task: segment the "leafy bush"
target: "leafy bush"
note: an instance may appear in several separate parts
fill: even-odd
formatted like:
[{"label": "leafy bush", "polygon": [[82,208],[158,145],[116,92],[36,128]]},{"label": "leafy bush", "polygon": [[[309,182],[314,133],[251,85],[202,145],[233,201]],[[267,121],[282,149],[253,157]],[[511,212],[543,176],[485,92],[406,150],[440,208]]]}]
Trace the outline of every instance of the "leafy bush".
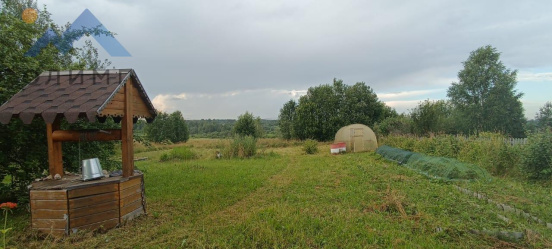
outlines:
[{"label": "leafy bush", "polygon": [[525,148],[522,162],[523,168],[530,178],[537,179],[549,179],[552,175],[552,130],[548,129],[547,131],[537,133],[529,136],[529,143]]},{"label": "leafy bush", "polygon": [[224,157],[229,158],[247,158],[251,157],[255,155],[257,151],[256,142],[257,144],[257,139],[252,136],[236,136],[229,146],[224,149],[222,153]]},{"label": "leafy bush", "polygon": [[163,153],[160,158],[160,161],[163,162],[171,160],[190,160],[195,159],[197,158],[197,154],[189,148],[187,147],[176,147],[171,150],[171,151],[167,153]]},{"label": "leafy bush", "polygon": [[303,147],[303,151],[307,154],[316,154],[318,151],[318,143],[316,140],[308,139],[304,142]]}]

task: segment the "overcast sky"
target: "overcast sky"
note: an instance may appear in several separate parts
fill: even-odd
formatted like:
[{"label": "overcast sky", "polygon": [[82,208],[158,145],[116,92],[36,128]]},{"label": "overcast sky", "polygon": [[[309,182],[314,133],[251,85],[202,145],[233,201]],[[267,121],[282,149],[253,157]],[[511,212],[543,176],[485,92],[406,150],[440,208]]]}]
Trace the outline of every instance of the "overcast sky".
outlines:
[{"label": "overcast sky", "polygon": [[310,87],[333,82],[333,78],[343,79],[346,84],[363,82],[372,87],[380,99],[399,112],[407,112],[423,100],[446,99],[446,89],[457,80],[457,74],[471,51],[486,45],[493,45],[502,53],[501,59],[507,68],[519,70],[517,90],[524,93],[523,102],[526,116],[531,120],[546,101],[552,101],[552,3],[547,1],[433,1],[277,0],[198,0],[194,1],[104,0],[38,0],[39,6],[46,5],[55,23],[62,24],[74,21],[85,9],[89,9],[107,29],[117,34],[116,38],[130,53],[132,57],[111,57],[98,45],[102,56],[112,61],[116,68],[134,68],[157,109],[171,112],[180,109],[186,119],[219,118],[235,118],[246,111],[267,119],[276,119],[283,104],[290,99],[296,99]]}]

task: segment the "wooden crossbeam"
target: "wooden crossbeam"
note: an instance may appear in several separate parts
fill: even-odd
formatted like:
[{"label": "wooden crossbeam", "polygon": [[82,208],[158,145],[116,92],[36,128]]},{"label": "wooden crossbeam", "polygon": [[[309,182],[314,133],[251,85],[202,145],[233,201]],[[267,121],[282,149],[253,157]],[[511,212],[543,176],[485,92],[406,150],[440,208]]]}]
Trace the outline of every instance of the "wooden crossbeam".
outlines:
[{"label": "wooden crossbeam", "polygon": [[122,133],[120,129],[108,129],[110,130],[80,131],[58,130],[52,132],[52,138],[54,142],[81,141],[106,141],[121,140],[121,135]]}]

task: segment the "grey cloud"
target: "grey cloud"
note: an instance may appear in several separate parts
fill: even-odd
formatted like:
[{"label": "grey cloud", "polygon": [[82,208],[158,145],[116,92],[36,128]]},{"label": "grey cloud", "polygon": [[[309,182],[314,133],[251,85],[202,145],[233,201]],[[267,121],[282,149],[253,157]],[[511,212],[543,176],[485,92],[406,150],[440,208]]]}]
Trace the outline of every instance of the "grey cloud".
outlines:
[{"label": "grey cloud", "polygon": [[[541,1],[335,1],[294,0],[274,1],[231,0],[219,1],[93,1],[61,1],[51,0],[46,2],[49,9],[65,18],[81,6],[89,9],[109,28],[118,34],[118,38],[134,57],[127,59],[112,58],[115,67],[134,67],[152,98],[160,94],[178,94],[184,92],[200,92],[214,94],[240,90],[279,89],[307,89],[308,87],[331,82],[334,77],[342,79],[349,85],[362,80],[379,92],[394,92],[446,88],[454,79],[471,51],[490,43],[501,51],[504,63],[512,69],[551,68],[552,50],[548,49],[552,41],[552,34],[547,31],[552,24],[551,5]],[[219,105],[232,117],[245,111],[243,107],[265,105],[266,115],[275,117],[279,108],[287,99],[268,99],[258,105],[254,96],[243,95],[243,99],[228,104],[224,98],[215,103],[195,102],[195,108],[213,107],[198,113],[216,114]],[[276,112],[268,115],[269,109]]]}]

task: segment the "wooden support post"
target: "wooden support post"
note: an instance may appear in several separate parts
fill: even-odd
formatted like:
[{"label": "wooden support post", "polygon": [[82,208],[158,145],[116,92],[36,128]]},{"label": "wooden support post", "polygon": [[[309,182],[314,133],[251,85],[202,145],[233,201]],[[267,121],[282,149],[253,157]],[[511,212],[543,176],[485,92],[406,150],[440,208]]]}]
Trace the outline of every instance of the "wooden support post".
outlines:
[{"label": "wooden support post", "polygon": [[47,128],[47,137],[48,151],[49,169],[49,173],[52,177],[58,174],[63,177],[63,172],[62,149],[62,143],[58,141],[54,141],[53,136],[54,131],[59,130],[60,126],[60,119],[56,118],[53,124],[46,124]]},{"label": "wooden support post", "polygon": [[121,125],[122,129],[122,134],[121,138],[122,142],[122,157],[123,177],[131,177],[134,173],[134,169],[133,136],[133,120],[132,109],[133,101],[132,90],[133,84],[131,79],[128,79],[124,87],[124,114]]},{"label": "wooden support post", "polygon": [[46,124],[47,132],[46,130],[47,136],[48,155],[49,169],[49,173],[52,177],[56,174],[54,173],[56,168],[55,163],[55,156],[54,147],[53,136],[52,136],[54,128],[53,129],[53,124],[48,123]]}]

